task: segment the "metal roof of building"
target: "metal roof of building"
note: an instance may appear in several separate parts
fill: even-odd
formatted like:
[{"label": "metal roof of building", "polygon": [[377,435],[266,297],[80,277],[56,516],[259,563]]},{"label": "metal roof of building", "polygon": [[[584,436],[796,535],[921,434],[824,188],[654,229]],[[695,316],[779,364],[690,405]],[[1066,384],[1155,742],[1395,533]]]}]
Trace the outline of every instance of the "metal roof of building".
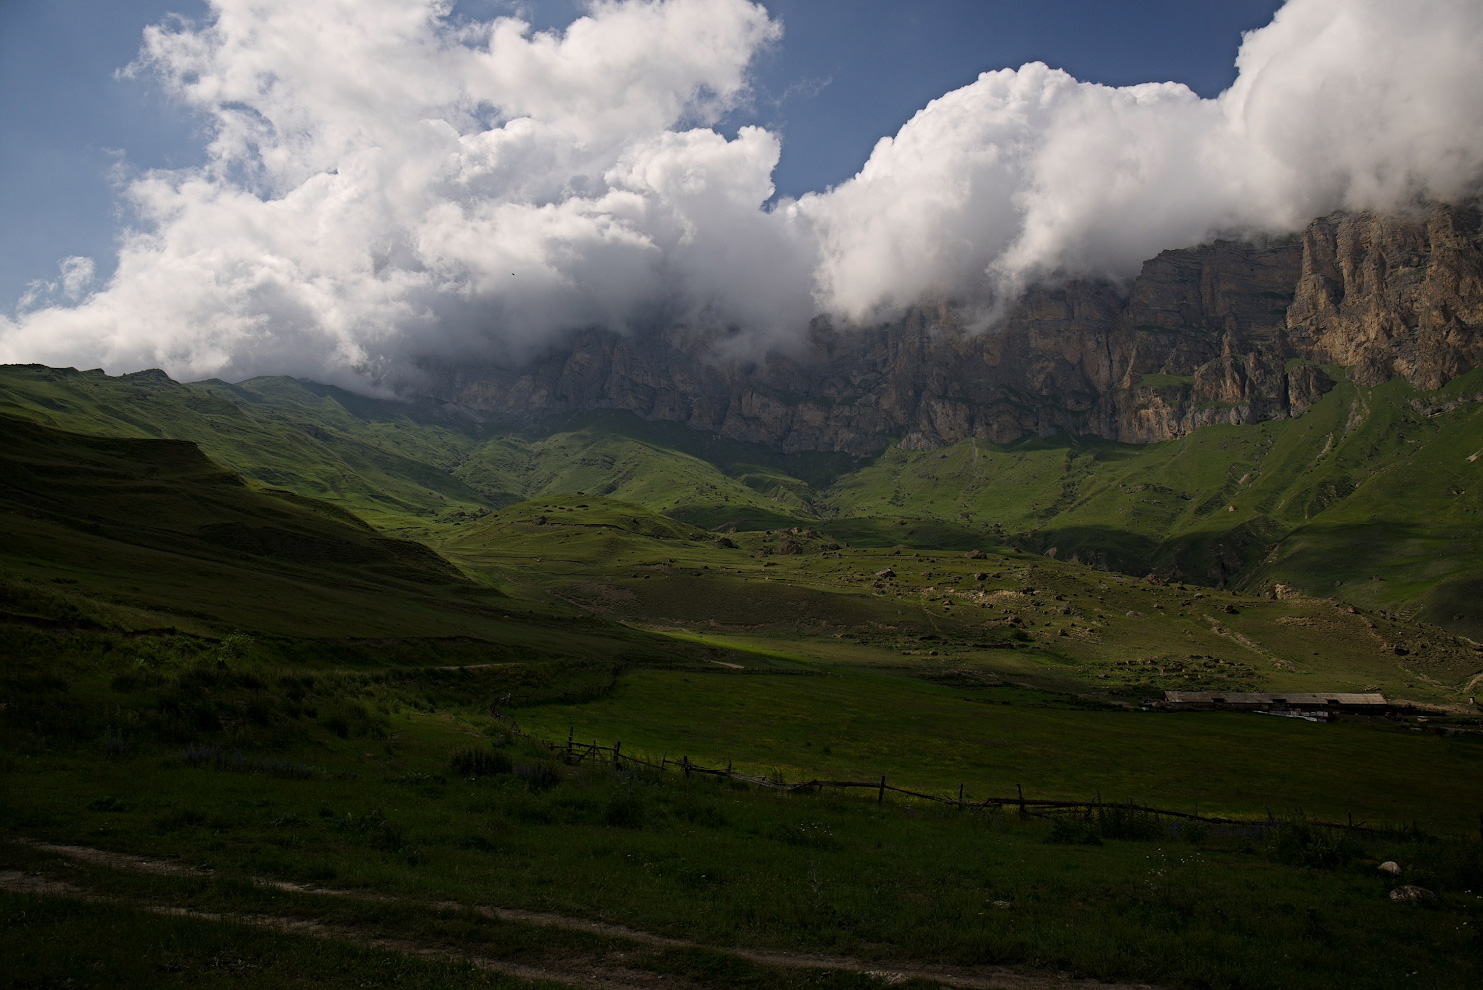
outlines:
[{"label": "metal roof of building", "polygon": [[1309,705],[1322,706],[1332,704],[1349,706],[1388,705],[1382,694],[1376,693],[1284,692],[1265,693],[1227,692],[1165,691],[1165,701],[1174,704],[1283,705],[1291,707]]}]

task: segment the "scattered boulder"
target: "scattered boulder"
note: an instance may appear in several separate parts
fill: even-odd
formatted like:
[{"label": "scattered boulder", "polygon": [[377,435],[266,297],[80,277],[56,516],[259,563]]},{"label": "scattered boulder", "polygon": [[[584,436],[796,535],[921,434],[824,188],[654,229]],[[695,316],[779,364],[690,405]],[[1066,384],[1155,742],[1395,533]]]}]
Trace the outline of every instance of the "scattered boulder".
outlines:
[{"label": "scattered boulder", "polygon": [[776,548],[776,552],[781,555],[790,555],[801,554],[804,549],[802,545],[792,539],[780,542]]},{"label": "scattered boulder", "polygon": [[988,574],[985,572],[976,572],[974,575],[974,581],[984,581],[988,579]]},{"label": "scattered boulder", "polygon": [[738,548],[738,545],[728,537],[722,537],[717,540],[717,546],[726,549],[734,549]]},{"label": "scattered boulder", "polygon": [[1411,885],[1405,885],[1392,890],[1389,895],[1390,900],[1399,903],[1418,903],[1434,901],[1437,895],[1432,891],[1422,887]]},{"label": "scattered boulder", "polygon": [[1378,868],[1380,871],[1395,875],[1402,873],[1401,868],[1397,862],[1393,861],[1387,861],[1380,864]]},{"label": "scattered boulder", "polygon": [[975,560],[983,560],[987,559],[987,554],[981,550],[972,550],[965,554],[966,559]]},{"label": "scattered boulder", "polygon": [[875,577],[879,579],[890,579],[896,577],[896,573],[889,567],[876,572]]},{"label": "scattered boulder", "polygon": [[535,518],[534,524],[538,526],[542,526],[546,525],[548,521],[546,515],[540,515]]},{"label": "scattered boulder", "polygon": [[1225,614],[1230,614],[1232,615],[1239,614],[1237,609],[1231,604],[1226,604],[1223,610]]}]

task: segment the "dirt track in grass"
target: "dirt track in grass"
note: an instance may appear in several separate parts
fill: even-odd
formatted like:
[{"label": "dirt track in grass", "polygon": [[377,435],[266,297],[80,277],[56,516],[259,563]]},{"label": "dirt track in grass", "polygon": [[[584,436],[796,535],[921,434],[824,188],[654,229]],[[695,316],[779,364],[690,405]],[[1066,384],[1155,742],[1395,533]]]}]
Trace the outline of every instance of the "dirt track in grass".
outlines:
[{"label": "dirt track in grass", "polygon": [[[677,977],[624,966],[622,951],[595,956],[520,962],[483,956],[446,945],[375,934],[352,926],[278,914],[212,912],[94,893],[83,887],[36,873],[0,870],[0,890],[112,904],[145,912],[216,922],[249,925],[433,959],[467,962],[481,969],[521,979],[553,981],[590,990],[647,990],[654,987],[704,987]],[[1151,990],[1148,984],[1112,984],[1055,974],[1028,974],[1001,967],[956,967],[860,960],[851,957],[703,945],[600,921],[543,912],[478,905],[471,910],[490,919],[589,933],[660,948],[709,950],[739,957],[757,965],[787,969],[835,970],[869,974],[888,985],[919,979],[965,990],[1092,990]],[[30,848],[101,868],[163,876],[211,876],[210,870],[181,863],[80,846],[16,840]],[[297,894],[396,904],[443,913],[470,909],[455,901],[422,901],[254,877],[254,885]]]}]

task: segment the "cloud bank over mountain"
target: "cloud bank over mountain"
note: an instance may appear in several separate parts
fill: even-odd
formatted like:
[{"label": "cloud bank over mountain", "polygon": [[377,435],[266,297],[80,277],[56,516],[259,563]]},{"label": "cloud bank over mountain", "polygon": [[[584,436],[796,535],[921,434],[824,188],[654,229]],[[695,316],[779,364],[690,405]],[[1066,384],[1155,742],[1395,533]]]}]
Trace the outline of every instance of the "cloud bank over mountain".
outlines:
[{"label": "cloud bank over mountain", "polygon": [[459,20],[445,0],[214,0],[211,22],[153,27],[131,72],[149,72],[201,116],[211,140],[203,168],[143,173],[125,189],[138,220],[121,235],[118,268],[105,285],[93,285],[89,259],[66,258],[57,281],[36,284],[0,327],[0,359],[129,370],[157,365],[182,378],[288,373],[359,387],[406,378],[418,358],[514,360],[570,329],[680,324],[730,331],[733,347],[787,346],[819,311],[858,321],[880,319],[928,294],[975,302],[1003,301],[1037,280],[1069,276],[1129,277],[1156,251],[1231,233],[1283,233],[1337,207],[1392,209],[1421,198],[1454,200],[1477,194],[1483,174],[1483,8],[1471,0],[1289,0],[1269,26],[1245,36],[1234,86],[1213,100],[1172,82],[1119,88],[1088,84],[1039,63],[991,72],[929,104],[893,137],[883,138],[857,176],[833,189],[769,205],[780,137],[747,125],[727,139],[712,125],[748,104],[748,68],[761,50],[781,42],[782,26],[749,0],[599,0],[563,31],[536,32],[519,19]]}]

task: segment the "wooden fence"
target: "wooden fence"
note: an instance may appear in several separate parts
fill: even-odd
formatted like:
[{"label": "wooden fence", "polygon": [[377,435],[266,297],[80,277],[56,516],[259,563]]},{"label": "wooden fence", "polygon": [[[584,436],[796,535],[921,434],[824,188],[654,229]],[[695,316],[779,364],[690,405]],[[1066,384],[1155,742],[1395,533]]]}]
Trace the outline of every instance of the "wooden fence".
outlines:
[{"label": "wooden fence", "polygon": [[[1192,813],[1138,804],[1131,799],[1125,802],[1104,802],[1099,795],[1091,801],[1026,798],[1022,785],[1017,784],[1015,796],[966,799],[961,783],[956,797],[928,793],[892,784],[883,773],[878,780],[855,781],[816,778],[789,783],[778,774],[766,776],[736,771],[729,762],[725,768],[703,766],[683,756],[677,759],[663,755],[659,761],[623,752],[621,742],[608,746],[579,742],[570,734],[564,744],[550,742],[525,732],[512,717],[504,716],[499,720],[513,732],[549,748],[570,765],[594,764],[648,768],[660,773],[675,772],[687,777],[696,776],[721,777],[784,792],[819,792],[826,788],[874,791],[879,805],[888,792],[968,811],[1014,809],[1020,817],[1085,812],[1127,813],[1220,826],[1264,829],[1285,823],[1267,810],[1265,819],[1241,819],[1199,814],[1198,805]],[[1399,831],[1353,822],[1352,817],[1346,822],[1306,818],[1308,824],[1360,833],[1379,835]],[[1483,838],[1483,813],[1479,816],[1480,838]]]}]

